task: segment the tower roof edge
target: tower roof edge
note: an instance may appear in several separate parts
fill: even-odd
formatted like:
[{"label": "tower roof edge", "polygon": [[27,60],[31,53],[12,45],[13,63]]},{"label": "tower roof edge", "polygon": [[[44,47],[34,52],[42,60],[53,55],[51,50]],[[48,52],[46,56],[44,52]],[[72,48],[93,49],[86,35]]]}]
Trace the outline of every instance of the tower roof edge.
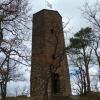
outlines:
[{"label": "tower roof edge", "polygon": [[33,16],[39,14],[47,12],[53,13],[53,12],[57,14],[62,18],[62,17],[59,12],[55,10],[43,9],[33,14]]}]

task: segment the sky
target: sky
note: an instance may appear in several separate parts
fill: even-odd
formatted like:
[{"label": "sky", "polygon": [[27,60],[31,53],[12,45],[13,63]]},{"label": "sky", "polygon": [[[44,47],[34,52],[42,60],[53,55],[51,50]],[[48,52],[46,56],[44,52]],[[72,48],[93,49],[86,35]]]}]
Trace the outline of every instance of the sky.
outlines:
[{"label": "sky", "polygon": [[[82,17],[81,13],[82,13],[80,9],[82,8],[85,2],[90,2],[88,3],[92,4],[98,0],[47,0],[47,1],[51,3],[53,8],[52,9],[52,10],[56,10],[60,13],[62,17],[65,22],[69,19],[70,19],[70,23],[69,27],[73,28],[72,29],[72,31],[76,32],[76,31],[80,30],[80,28],[87,26],[87,24],[86,20]],[[30,0],[29,1],[32,7],[32,10],[33,14],[37,12],[42,9],[51,9],[47,7],[46,4],[46,0]]]},{"label": "sky", "polygon": [[[94,5],[92,4],[96,3],[97,0],[51,0],[47,0],[51,5],[52,3],[52,8],[53,6],[52,10],[57,10],[60,14],[61,15],[64,22],[68,21],[69,18],[70,20],[70,22],[68,27],[72,29],[71,30],[72,32],[68,34],[68,37],[70,37],[74,34],[72,33],[75,33],[81,29],[82,27],[86,27],[90,25],[89,24],[87,20],[83,18],[81,9],[86,2],[87,2],[91,5]],[[51,9],[46,6],[46,0],[31,0],[30,1],[32,8],[32,10],[33,14],[43,9]],[[96,74],[97,72],[96,67],[95,69],[93,68],[90,69],[90,75],[91,73],[94,74],[92,73]],[[98,0],[99,2],[100,0]]]},{"label": "sky", "polygon": [[[81,8],[82,8],[85,2],[90,2],[88,3],[92,4],[97,0],[49,0],[47,1],[51,3],[53,7],[52,10],[57,10],[60,14],[62,17],[64,22],[66,22],[69,18],[70,20],[69,27],[72,28],[72,32],[76,32],[80,30],[80,28],[85,27],[88,25],[87,21],[82,17],[81,13],[82,13],[80,9]],[[32,12],[33,14],[43,9],[51,9],[46,6],[46,2],[45,2],[46,0],[29,0],[30,6],[32,8]],[[24,86],[23,84],[17,84],[17,86],[14,82],[12,86],[13,89],[16,89],[16,88],[19,89],[19,88],[16,87],[20,87]],[[27,74],[25,77],[27,78],[28,82],[28,84],[24,83],[28,86],[25,87],[29,87],[29,80],[30,82],[29,78],[30,80],[29,75],[31,74]],[[9,85],[9,89],[7,90],[11,89],[11,85]],[[69,36],[72,36],[72,34],[69,34]],[[9,95],[13,94],[14,93],[10,93]],[[91,72],[93,71],[92,69]],[[15,86],[15,88],[14,88],[13,87]],[[23,85],[21,86],[19,85]]]}]

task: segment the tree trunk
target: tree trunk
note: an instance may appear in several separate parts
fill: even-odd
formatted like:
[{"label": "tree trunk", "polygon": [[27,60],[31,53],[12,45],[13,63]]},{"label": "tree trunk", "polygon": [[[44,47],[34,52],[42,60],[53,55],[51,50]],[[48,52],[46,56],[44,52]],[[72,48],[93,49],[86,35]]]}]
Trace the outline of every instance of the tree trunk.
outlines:
[{"label": "tree trunk", "polygon": [[3,82],[1,88],[1,96],[2,100],[6,100],[6,94],[7,90],[6,92],[7,85],[7,82]]},{"label": "tree trunk", "polygon": [[87,93],[90,93],[91,90],[90,85],[90,79],[89,75],[88,66],[86,66],[86,74],[87,86]]},{"label": "tree trunk", "polygon": [[87,93],[86,86],[85,76],[84,78],[84,95],[88,94]]}]

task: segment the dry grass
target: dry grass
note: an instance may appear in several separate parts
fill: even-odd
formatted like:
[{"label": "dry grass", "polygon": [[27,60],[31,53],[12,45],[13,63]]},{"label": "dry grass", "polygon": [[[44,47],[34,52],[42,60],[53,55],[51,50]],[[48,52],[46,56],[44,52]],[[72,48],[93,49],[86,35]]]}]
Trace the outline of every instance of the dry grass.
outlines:
[{"label": "dry grass", "polygon": [[86,96],[71,96],[72,100],[100,100],[100,93],[92,93],[94,92],[91,93]]},{"label": "dry grass", "polygon": [[[100,93],[91,93],[86,96],[71,96],[70,98],[66,97],[63,97],[61,98],[62,97],[58,98],[60,97],[53,99],[56,100],[100,100]],[[6,99],[8,100],[35,100],[33,98],[29,98],[25,96],[20,96],[16,97],[10,97]]]}]

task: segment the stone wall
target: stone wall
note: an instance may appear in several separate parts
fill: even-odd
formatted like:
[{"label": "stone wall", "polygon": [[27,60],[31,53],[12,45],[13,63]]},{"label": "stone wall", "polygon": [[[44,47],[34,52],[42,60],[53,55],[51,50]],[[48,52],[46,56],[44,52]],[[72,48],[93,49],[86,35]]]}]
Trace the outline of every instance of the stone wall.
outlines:
[{"label": "stone wall", "polygon": [[[62,55],[64,54],[65,45],[64,44],[64,35],[62,25],[62,18],[60,14],[56,11],[48,10],[45,9],[38,12],[33,15],[33,26],[32,43],[32,60],[31,77],[31,95],[32,97],[39,96],[41,96],[40,97],[44,95],[46,91],[45,90],[47,87],[47,91],[49,96],[54,95],[65,96],[69,96],[71,92],[70,85],[69,72],[66,55]],[[52,80],[51,71],[52,69],[52,73],[55,73],[60,76],[59,77],[59,93],[55,94],[53,93]],[[55,83],[53,84],[58,84],[55,80]]]}]

